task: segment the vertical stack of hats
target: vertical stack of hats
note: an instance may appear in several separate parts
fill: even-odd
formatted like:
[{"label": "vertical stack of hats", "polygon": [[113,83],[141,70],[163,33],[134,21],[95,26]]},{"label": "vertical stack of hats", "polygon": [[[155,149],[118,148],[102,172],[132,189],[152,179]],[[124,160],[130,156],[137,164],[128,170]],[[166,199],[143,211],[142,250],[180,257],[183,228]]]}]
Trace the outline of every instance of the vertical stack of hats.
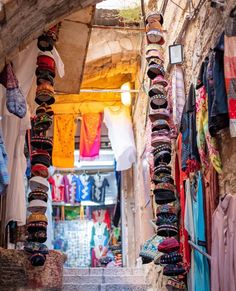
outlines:
[{"label": "vertical stack of hats", "polygon": [[[157,235],[164,238],[158,247],[159,252],[163,244],[169,250],[163,253],[160,260],[155,260],[156,263],[164,265],[164,274],[168,276],[176,276],[185,272],[185,270],[182,265],[182,256],[178,253],[179,243],[174,237],[178,235],[178,210],[176,194],[176,188],[171,173],[171,168],[169,164],[171,163],[171,131],[169,123],[170,121],[170,114],[167,97],[167,89],[168,83],[165,79],[163,50],[162,46],[164,42],[162,26],[163,22],[163,16],[158,12],[152,12],[147,15],[146,20],[147,43],[146,52],[146,59],[148,63],[147,75],[151,80],[151,85],[148,93],[150,100],[149,104],[150,108],[149,113],[149,117],[152,123],[151,144],[153,148],[154,164],[154,173],[151,180],[154,184],[154,189],[155,201],[158,206],[156,219],[157,231]],[[171,249],[172,243],[176,246],[173,250]]]},{"label": "vertical stack of hats", "polygon": [[27,220],[27,241],[25,245],[25,251],[30,254],[29,258],[33,266],[42,266],[45,262],[48,250],[45,244],[47,237],[47,218],[45,215],[47,209],[47,205],[49,185],[47,179],[49,175],[48,169],[51,163],[51,158],[53,143],[52,138],[47,137],[47,131],[52,124],[53,109],[49,106],[55,102],[53,84],[54,86],[55,71],[56,67],[52,52],[53,46],[57,38],[57,26],[46,32],[38,38],[38,47],[40,51],[37,58],[37,67],[36,71],[37,81],[37,88],[35,102],[39,105],[36,110],[36,115],[32,122],[32,131],[31,144],[32,148],[31,159],[31,177],[29,184],[31,192],[29,193],[28,200],[29,204],[28,209],[31,213]]}]

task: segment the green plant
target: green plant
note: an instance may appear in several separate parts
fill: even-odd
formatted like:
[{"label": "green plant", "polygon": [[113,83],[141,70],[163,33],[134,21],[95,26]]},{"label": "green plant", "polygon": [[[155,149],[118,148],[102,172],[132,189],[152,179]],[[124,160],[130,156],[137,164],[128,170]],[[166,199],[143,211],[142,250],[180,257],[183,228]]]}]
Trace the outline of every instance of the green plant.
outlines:
[{"label": "green plant", "polygon": [[137,5],[133,6],[130,6],[130,7],[119,10],[119,16],[123,21],[128,23],[133,22],[139,22],[141,18],[141,9],[140,5],[135,4]]}]

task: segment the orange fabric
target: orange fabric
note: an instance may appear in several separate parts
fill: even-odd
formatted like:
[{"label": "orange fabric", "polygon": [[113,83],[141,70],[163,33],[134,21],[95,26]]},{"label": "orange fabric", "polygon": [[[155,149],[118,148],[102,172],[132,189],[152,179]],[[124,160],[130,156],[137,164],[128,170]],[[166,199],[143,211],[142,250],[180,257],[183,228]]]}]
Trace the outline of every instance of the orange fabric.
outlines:
[{"label": "orange fabric", "polygon": [[53,166],[57,167],[66,168],[73,168],[74,166],[74,161],[75,139],[75,133],[76,129],[75,116],[72,114],[69,114],[65,115],[55,115],[54,118],[53,150],[52,157]]}]

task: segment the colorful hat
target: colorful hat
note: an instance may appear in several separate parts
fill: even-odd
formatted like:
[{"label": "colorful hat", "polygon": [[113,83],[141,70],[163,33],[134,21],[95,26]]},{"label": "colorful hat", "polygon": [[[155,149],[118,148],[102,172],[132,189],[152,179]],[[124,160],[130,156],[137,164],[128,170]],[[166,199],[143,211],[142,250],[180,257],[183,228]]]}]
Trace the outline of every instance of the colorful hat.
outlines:
[{"label": "colorful hat", "polygon": [[48,198],[48,194],[46,192],[41,189],[35,189],[35,190],[30,192],[28,196],[28,200],[29,204],[32,200],[41,200],[47,202]]},{"label": "colorful hat", "polygon": [[142,257],[143,261],[144,264],[149,263],[152,261],[153,261],[157,254],[158,250],[158,246],[163,239],[160,237],[156,235],[154,235],[154,236],[145,242],[139,254]]},{"label": "colorful hat", "polygon": [[163,275],[168,276],[176,276],[181,275],[185,273],[186,273],[186,271],[182,264],[180,263],[176,264],[170,264],[165,266],[163,270]]},{"label": "colorful hat", "polygon": [[164,190],[156,189],[153,191],[155,196],[155,200],[156,204],[165,204],[170,203],[176,201],[176,197],[175,192],[174,192],[170,190]]},{"label": "colorful hat", "polygon": [[29,184],[31,191],[35,191],[34,190],[39,188],[46,192],[49,190],[49,184],[47,180],[47,179],[44,178],[39,176],[35,176],[33,177],[29,180]]},{"label": "colorful hat", "polygon": [[167,204],[163,204],[165,205],[161,205],[157,206],[156,212],[156,216],[160,215],[161,214],[173,214],[177,215],[179,210],[179,208],[175,205]]},{"label": "colorful hat", "polygon": [[29,258],[29,259],[32,265],[33,266],[37,267],[38,266],[42,266],[44,265],[46,260],[46,256],[44,254],[40,253],[36,253],[32,254]]},{"label": "colorful hat", "polygon": [[45,214],[45,213],[47,209],[47,202],[43,201],[39,199],[34,200],[30,201],[30,202],[27,209],[29,209],[27,210],[33,213],[34,212],[39,212]]},{"label": "colorful hat", "polygon": [[171,167],[164,163],[161,163],[155,167],[154,170],[154,174],[157,175],[163,174],[167,174],[171,175]]},{"label": "colorful hat", "polygon": [[169,290],[177,290],[175,291],[179,290],[186,291],[187,289],[186,284],[182,281],[179,280],[175,278],[169,278],[167,282],[166,286],[168,289],[168,291],[170,287],[171,289]]},{"label": "colorful hat", "polygon": [[[146,54],[151,51],[158,51],[162,54],[160,55],[164,55],[164,51],[162,46],[158,44],[148,44],[145,49],[146,53]],[[164,61],[164,58],[163,59]]]},{"label": "colorful hat", "polygon": [[27,225],[27,232],[29,233],[33,233],[41,230],[45,230],[46,232],[47,228],[47,223],[45,222],[40,221],[36,222],[28,222]]},{"label": "colorful hat", "polygon": [[178,219],[176,214],[172,213],[159,213],[156,219],[156,224],[157,226],[168,225],[166,224],[172,225],[178,222]]},{"label": "colorful hat", "polygon": [[168,121],[167,121],[164,119],[157,119],[159,120],[155,120],[152,124],[152,132],[159,131],[164,129],[165,130],[170,131],[170,127]]},{"label": "colorful hat", "polygon": [[[154,146],[154,148],[158,146],[158,145],[167,144],[169,145],[171,142],[170,137],[165,135],[159,135],[158,132],[152,132],[151,137],[151,144],[153,148]],[[159,152],[157,156],[161,156],[161,155]]]},{"label": "colorful hat", "polygon": [[153,103],[150,103],[150,106],[149,117],[151,121],[152,122],[153,122],[158,119],[162,119],[169,120],[170,114],[169,110],[165,108],[151,108],[154,107]]},{"label": "colorful hat", "polygon": [[29,233],[28,234],[27,242],[28,241],[43,243],[46,242],[47,238],[47,231],[45,230],[40,230],[35,232]]},{"label": "colorful hat", "polygon": [[36,115],[45,113],[46,111],[46,105],[47,107],[46,103],[42,103],[41,105],[36,108]]},{"label": "colorful hat", "polygon": [[146,59],[149,63],[150,59],[157,58],[161,60],[163,62],[164,62],[164,58],[163,53],[161,50],[155,50],[153,49],[146,52]]},{"label": "colorful hat", "polygon": [[40,253],[45,254],[45,255],[49,253],[47,246],[45,244],[34,242],[25,242],[24,249],[25,252],[32,254],[36,253]]},{"label": "colorful hat", "polygon": [[163,65],[159,64],[152,64],[148,66],[147,75],[149,78],[153,80],[155,78],[159,75],[165,76],[165,71]]},{"label": "colorful hat", "polygon": [[145,20],[146,24],[156,22],[156,21],[160,22],[161,25],[163,25],[164,19],[163,20],[163,16],[160,12],[156,11],[151,11],[147,13],[146,18]]},{"label": "colorful hat", "polygon": [[38,114],[36,117],[33,128],[34,130],[34,131],[38,132],[47,131],[50,127],[52,124],[52,119],[49,115],[45,113],[40,113],[42,114]]},{"label": "colorful hat", "polygon": [[45,214],[38,212],[33,212],[35,213],[30,214],[28,218],[27,219],[27,224],[30,223],[39,222],[43,222],[47,224],[48,223],[47,216],[46,218]]},{"label": "colorful hat", "polygon": [[169,253],[174,252],[179,250],[179,243],[175,238],[169,237],[171,238],[167,238],[161,242],[158,246],[158,251],[162,252],[163,253]]},{"label": "colorful hat", "polygon": [[38,149],[36,150],[34,150],[31,155],[31,165],[40,164],[42,164],[48,167],[50,166],[50,164],[51,158],[49,154],[46,150],[42,150]]},{"label": "colorful hat", "polygon": [[52,51],[53,49],[54,42],[52,38],[48,35],[45,33],[38,37],[37,47],[38,45],[39,50],[44,51]]},{"label": "colorful hat", "polygon": [[149,43],[153,43],[163,45],[165,42],[162,31],[160,30],[155,29],[155,30],[153,29],[148,32],[147,32],[146,36],[147,34],[147,39]]},{"label": "colorful hat", "polygon": [[171,175],[165,174],[160,174],[159,176],[155,175],[152,178],[152,182],[156,183],[154,184],[163,183],[170,183],[174,184],[174,181]]},{"label": "colorful hat", "polygon": [[183,258],[182,254],[181,254],[177,252],[172,252],[172,253],[161,255],[163,256],[157,257],[159,258],[154,261],[155,264],[167,265],[165,264],[174,264],[182,262]]},{"label": "colorful hat", "polygon": [[38,57],[37,58],[37,65],[39,70],[46,70],[51,72],[53,77],[55,77],[55,61],[53,56],[51,52],[45,52],[43,53],[39,53]]},{"label": "colorful hat", "polygon": [[37,74],[37,85],[43,84],[44,83],[48,84],[52,86],[54,85],[54,78],[52,74],[49,72],[51,71],[39,69],[37,68],[38,69]]},{"label": "colorful hat", "polygon": [[48,169],[45,165],[41,164],[36,164],[31,167],[31,172],[32,176],[39,176],[44,178],[48,178],[49,177],[49,173]]},{"label": "colorful hat", "polygon": [[46,114],[50,116],[53,116],[54,114],[54,112],[51,106],[47,106],[46,109]]},{"label": "colorful hat", "polygon": [[41,149],[45,150],[50,151],[52,150],[53,144],[52,138],[41,136],[34,136],[33,138],[32,136],[31,142],[31,146],[32,146],[37,149]]},{"label": "colorful hat", "polygon": [[164,108],[164,109],[167,108],[168,102],[167,103],[167,98],[165,94],[160,93],[156,95],[153,95],[150,99],[150,106],[155,109]]},{"label": "colorful hat", "polygon": [[155,77],[152,81],[152,85],[159,84],[165,87],[169,86],[168,85],[168,84],[167,80],[161,75],[159,75]]}]

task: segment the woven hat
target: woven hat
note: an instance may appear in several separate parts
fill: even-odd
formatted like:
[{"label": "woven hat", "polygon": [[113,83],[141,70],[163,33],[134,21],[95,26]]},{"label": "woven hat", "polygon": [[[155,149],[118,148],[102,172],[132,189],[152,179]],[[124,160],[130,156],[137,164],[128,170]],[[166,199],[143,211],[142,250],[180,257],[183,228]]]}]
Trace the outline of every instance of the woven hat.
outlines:
[{"label": "woven hat", "polygon": [[41,136],[34,136],[33,138],[32,136],[31,142],[31,146],[37,149],[43,149],[41,150],[51,151],[53,147],[53,143],[52,138]]},{"label": "woven hat", "polygon": [[44,178],[48,178],[49,177],[49,173],[48,169],[45,165],[41,164],[36,164],[31,167],[31,172],[32,176],[39,176]]},{"label": "woven hat", "polygon": [[160,163],[159,165],[154,168],[154,174],[156,175],[163,174],[167,174],[171,175],[171,167],[164,163]]},{"label": "woven hat", "polygon": [[47,231],[45,230],[40,230],[35,232],[29,233],[28,234],[27,242],[28,241],[43,243],[46,242],[47,238]]},{"label": "woven hat", "polygon": [[47,179],[44,178],[39,176],[35,176],[33,177],[29,180],[29,184],[31,191],[33,191],[39,188],[40,189],[41,189],[46,192],[49,190],[49,184],[47,180]]},{"label": "woven hat", "polygon": [[30,192],[28,196],[28,202],[31,202],[33,200],[41,200],[47,202],[48,198],[48,194],[44,191],[41,189],[35,189],[35,190]]},{"label": "woven hat", "polygon": [[165,71],[163,65],[159,64],[151,64],[148,66],[147,75],[148,77],[153,80],[155,78],[159,75],[165,76]]},{"label": "woven hat", "polygon": [[152,81],[152,85],[159,84],[165,87],[169,86],[168,85],[168,84],[167,80],[161,75],[159,75],[155,77]]},{"label": "woven hat", "polygon": [[35,212],[31,214],[30,214],[27,220],[27,223],[36,222],[43,222],[47,223],[48,222],[47,220],[47,216],[46,218],[45,214],[39,212]]},{"label": "woven hat", "polygon": [[150,103],[150,106],[149,117],[151,121],[152,122],[153,122],[158,119],[164,119],[168,121],[170,116],[170,111],[168,109],[164,108],[160,108],[156,109],[151,107],[154,107],[153,104]]},{"label": "woven hat", "polygon": [[159,93],[157,95],[153,95],[150,99],[150,106],[155,109],[166,109],[168,105],[167,98],[165,94]]},{"label": "woven hat", "polygon": [[179,250],[179,243],[175,238],[169,237],[171,238],[167,238],[161,242],[158,246],[158,251],[162,252],[163,253],[169,253],[174,252]]},{"label": "woven hat", "polygon": [[163,275],[168,276],[176,276],[181,275],[185,273],[186,273],[186,271],[182,264],[180,263],[176,264],[169,264],[164,267],[163,271]]},{"label": "woven hat", "polygon": [[164,119],[159,119],[155,121],[152,124],[152,132],[153,132],[165,129],[165,130],[170,131],[170,127],[168,121],[167,121]]}]

